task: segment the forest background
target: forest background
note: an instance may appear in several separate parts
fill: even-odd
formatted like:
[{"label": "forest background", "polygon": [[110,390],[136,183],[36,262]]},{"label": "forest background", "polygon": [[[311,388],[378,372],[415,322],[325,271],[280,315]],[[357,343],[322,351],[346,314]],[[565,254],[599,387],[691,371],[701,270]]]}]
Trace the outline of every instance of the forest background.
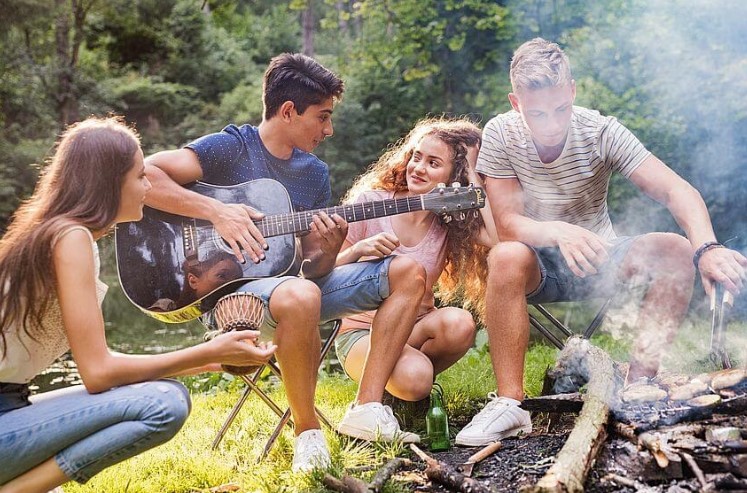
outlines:
[{"label": "forest background", "polygon": [[[0,35],[0,230],[23,198],[28,196],[61,128],[88,115],[121,114],[141,132],[145,154],[180,146],[199,136],[218,131],[229,123],[261,122],[261,78],[269,59],[279,53],[300,51],[313,56],[344,78],[347,90],[334,115],[335,135],[316,150],[330,166],[334,200],[338,199],[361,172],[424,115],[468,115],[482,126],[494,115],[510,109],[506,96],[509,90],[508,69],[513,49],[536,35],[559,42],[569,53],[578,87],[577,103],[617,117],[652,151],[700,190],[708,204],[719,239],[745,248],[747,176],[743,171],[747,144],[747,2],[694,0],[641,1],[637,0],[113,0],[0,0],[4,23]],[[616,178],[612,184],[611,209],[619,234],[678,229],[662,208],[637,193],[625,180]]]}]

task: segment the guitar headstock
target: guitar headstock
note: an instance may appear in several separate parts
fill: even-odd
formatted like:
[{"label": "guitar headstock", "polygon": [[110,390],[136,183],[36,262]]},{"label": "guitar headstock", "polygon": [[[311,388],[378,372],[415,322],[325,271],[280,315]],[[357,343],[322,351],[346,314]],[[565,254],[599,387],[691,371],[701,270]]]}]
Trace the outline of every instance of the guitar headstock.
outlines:
[{"label": "guitar headstock", "polygon": [[463,220],[466,216],[466,211],[481,208],[485,206],[486,197],[484,189],[470,184],[464,187],[459,183],[454,183],[451,185],[439,184],[430,192],[423,196],[423,203],[424,209],[445,216],[447,223],[452,219]]}]

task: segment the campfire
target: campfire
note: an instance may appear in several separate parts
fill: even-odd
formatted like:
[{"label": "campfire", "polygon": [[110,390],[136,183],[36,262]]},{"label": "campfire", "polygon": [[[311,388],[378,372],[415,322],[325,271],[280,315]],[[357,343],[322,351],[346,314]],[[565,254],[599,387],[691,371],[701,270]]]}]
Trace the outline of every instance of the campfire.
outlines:
[{"label": "campfire", "polygon": [[[663,375],[650,380],[638,381],[623,387],[621,376],[607,355],[583,339],[570,340],[550,374],[555,380],[557,389],[567,393],[527,400],[523,406],[528,410],[553,412],[576,411],[580,414],[563,450],[559,453],[553,466],[531,491],[582,491],[585,478],[604,442],[608,442],[605,452],[599,459],[604,462],[607,473],[603,480],[637,490],[674,480],[693,478],[698,481],[697,491],[747,490],[747,411],[747,371],[743,369],[730,369],[691,377],[683,375]],[[576,392],[583,385],[587,385],[585,394]],[[568,447],[575,434],[576,443]]]},{"label": "campfire", "polygon": [[481,450],[465,449],[430,455],[416,447],[412,447],[415,457],[411,459],[396,458],[381,467],[369,484],[347,474],[339,480],[328,475],[323,483],[331,490],[352,493],[378,491],[392,477],[413,485],[416,491],[451,491],[476,492],[521,491],[525,493],[581,491],[599,492],[636,491],[678,493],[688,491],[747,491],[747,369],[731,369],[693,376],[668,374],[626,385],[620,367],[603,351],[581,337],[568,339],[548,377],[554,382],[553,394],[524,400],[523,408],[550,417],[547,429],[537,428],[530,437],[509,439]]}]

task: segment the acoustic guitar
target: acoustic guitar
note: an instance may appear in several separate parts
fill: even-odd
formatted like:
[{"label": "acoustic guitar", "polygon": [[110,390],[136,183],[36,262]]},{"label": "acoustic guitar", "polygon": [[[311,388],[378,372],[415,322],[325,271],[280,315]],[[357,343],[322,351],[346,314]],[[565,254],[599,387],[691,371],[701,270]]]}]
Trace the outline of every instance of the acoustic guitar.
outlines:
[{"label": "acoustic guitar", "polygon": [[481,208],[485,205],[484,189],[473,186],[439,186],[427,194],[336,206],[323,209],[294,212],[287,191],[281,183],[270,179],[259,179],[233,186],[217,186],[198,182],[187,188],[225,203],[244,203],[264,213],[264,218],[254,223],[270,245],[264,260],[257,264],[250,261],[240,264],[227,244],[216,231],[211,222],[163,212],[145,206],[142,221],[117,224],[115,231],[116,258],[120,283],[130,301],[148,315],[165,322],[178,323],[194,319],[212,308],[220,297],[232,292],[247,281],[263,278],[297,274],[301,265],[300,246],[296,235],[309,231],[313,216],[322,210],[329,215],[337,214],[350,222],[424,210],[458,219],[464,218],[465,211]]}]

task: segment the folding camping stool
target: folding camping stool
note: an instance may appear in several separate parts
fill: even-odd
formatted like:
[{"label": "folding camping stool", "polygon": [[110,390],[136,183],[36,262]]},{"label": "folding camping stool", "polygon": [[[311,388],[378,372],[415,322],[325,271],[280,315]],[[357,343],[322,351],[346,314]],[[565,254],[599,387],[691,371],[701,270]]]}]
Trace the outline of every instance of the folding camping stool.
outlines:
[{"label": "folding camping stool", "polygon": [[[267,455],[282,431],[285,424],[293,426],[289,407],[284,411],[274,402],[260,386],[260,379],[266,367],[282,381],[281,372],[274,357],[269,361],[255,370],[251,375],[240,375],[239,377],[247,384],[241,396],[232,409],[212,443],[212,449],[216,449],[223,438],[249,396],[253,391],[281,418],[267,442],[257,462],[261,462]],[[323,344],[320,355],[320,364],[322,363],[334,343],[341,326],[341,320],[337,319],[322,325],[322,330],[329,328],[330,332]],[[319,409],[315,407],[316,414],[322,423],[334,430],[332,425]]]},{"label": "folding camping stool", "polygon": [[[550,325],[555,328],[555,332],[560,332],[562,336],[558,336],[547,326],[542,323],[539,318],[531,313],[529,315],[530,325],[543,335],[546,339],[559,349],[562,350],[565,345],[565,340],[575,334],[554,316],[544,307],[540,303],[532,305]],[[602,305],[593,319],[581,335],[588,340],[601,325],[611,304],[612,298],[608,298]]]}]

